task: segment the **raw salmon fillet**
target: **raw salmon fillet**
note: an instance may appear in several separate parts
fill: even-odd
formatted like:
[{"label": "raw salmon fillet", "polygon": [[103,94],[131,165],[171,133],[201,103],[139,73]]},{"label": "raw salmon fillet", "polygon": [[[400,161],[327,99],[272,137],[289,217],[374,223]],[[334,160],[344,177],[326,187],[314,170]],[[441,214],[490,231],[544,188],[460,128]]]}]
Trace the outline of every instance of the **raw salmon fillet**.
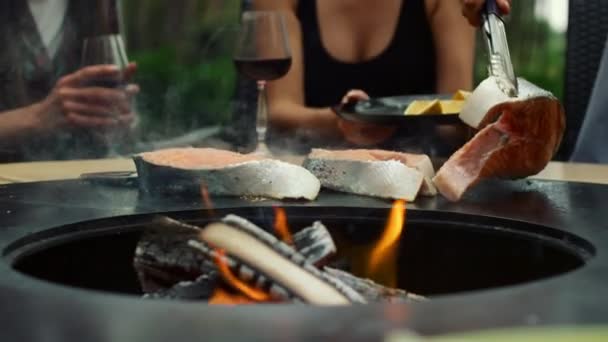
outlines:
[{"label": "raw salmon fillet", "polygon": [[314,149],[306,159],[304,166],[318,177],[324,187],[339,191],[384,198],[401,199],[412,201],[416,198],[419,192],[429,195],[437,194],[431,180],[434,174],[434,169],[428,156],[424,155],[411,154],[380,150],[367,150],[363,149],[353,150],[332,151],[319,149]]},{"label": "raw salmon fillet", "polygon": [[176,148],[138,154],[134,158],[137,169],[140,188],[146,192],[200,192],[203,186],[210,195],[257,196],[275,198],[279,199],[290,198],[296,199],[301,198],[312,200],[316,198],[320,190],[320,182],[312,173],[300,166],[255,155],[245,155],[229,151],[207,148]]},{"label": "raw salmon fillet", "polygon": [[461,119],[466,123],[480,130],[471,140],[453,155],[441,168],[433,180],[440,193],[450,201],[458,201],[468,189],[484,179],[492,178],[518,179],[536,174],[544,169],[559,148],[565,129],[565,115],[562,105],[552,94],[522,79],[519,80],[519,97],[510,99],[499,90],[493,78],[488,78],[480,84],[467,101],[461,114]]}]

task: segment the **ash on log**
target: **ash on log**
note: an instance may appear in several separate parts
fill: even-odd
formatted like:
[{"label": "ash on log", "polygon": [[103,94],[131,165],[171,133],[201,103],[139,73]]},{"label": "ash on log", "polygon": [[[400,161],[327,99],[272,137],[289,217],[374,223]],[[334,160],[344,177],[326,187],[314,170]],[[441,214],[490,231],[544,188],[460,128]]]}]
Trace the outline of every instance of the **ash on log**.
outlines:
[{"label": "ash on log", "polygon": [[[199,234],[200,242],[190,241],[190,246],[208,244],[215,247],[211,252],[207,249],[200,247],[200,251],[217,261],[217,250],[224,250],[234,261],[239,262],[248,267],[268,281],[272,288],[277,287],[284,290],[295,299],[307,303],[319,305],[342,305],[352,303],[366,303],[362,296],[337,279],[328,276],[316,267],[308,262],[306,258],[293,248],[254,224],[243,218],[233,215],[228,215],[220,222],[212,223],[206,226]],[[226,281],[226,276],[222,273]]]},{"label": "ash on log", "polygon": [[[196,238],[202,229],[198,226],[192,225],[166,217],[159,217],[154,219],[139,241],[135,251],[134,264],[143,292],[150,293],[168,289],[180,281],[192,281],[201,275],[217,270],[216,265],[207,256],[196,250],[188,247],[188,241]],[[314,222],[312,226],[303,229],[292,236],[295,246],[308,262],[318,267],[323,267],[336,252],[336,247],[327,228],[320,222]],[[253,277],[253,271],[245,267],[239,270],[239,276],[248,281]]]},{"label": "ash on log", "polygon": [[183,281],[179,282],[172,287],[154,292],[145,294],[142,298],[149,299],[164,299],[187,300],[207,300],[212,297],[219,283],[219,276],[216,271],[211,271],[210,273],[201,275],[193,281]]},{"label": "ash on log", "polygon": [[183,281],[193,281],[202,274],[207,274],[216,270],[215,265],[204,256],[192,249],[186,247],[189,240],[193,238],[200,232],[200,228],[165,217],[159,217],[152,221],[149,227],[138,242],[135,252],[133,263],[143,291],[149,293],[168,289],[178,282]]},{"label": "ash on log", "polygon": [[410,293],[404,290],[386,287],[376,283],[369,279],[362,279],[342,270],[331,268],[326,266],[322,269],[330,276],[338,279],[359,293],[370,302],[403,303],[401,302],[421,301],[426,299],[424,297]]},{"label": "ash on log", "polygon": [[293,239],[296,250],[305,257],[308,262],[318,267],[328,264],[327,263],[337,252],[336,246],[327,228],[321,223],[321,222],[315,221],[312,226],[304,229],[294,235]]},{"label": "ash on log", "polygon": [[336,251],[334,242],[326,228],[319,221],[293,235],[295,249],[245,219],[230,214],[220,222],[211,224],[203,229],[167,218],[156,220],[150,230],[143,235],[136,249],[134,263],[147,298],[187,299],[202,300],[209,299],[213,289],[225,282],[217,271],[218,251],[223,250],[228,253],[220,258],[240,280],[270,295],[273,301],[288,302],[303,302],[317,304],[331,304],[364,303],[368,301],[385,302],[417,301],[422,298],[402,290],[386,288],[366,279],[362,279],[343,271],[325,267]]}]

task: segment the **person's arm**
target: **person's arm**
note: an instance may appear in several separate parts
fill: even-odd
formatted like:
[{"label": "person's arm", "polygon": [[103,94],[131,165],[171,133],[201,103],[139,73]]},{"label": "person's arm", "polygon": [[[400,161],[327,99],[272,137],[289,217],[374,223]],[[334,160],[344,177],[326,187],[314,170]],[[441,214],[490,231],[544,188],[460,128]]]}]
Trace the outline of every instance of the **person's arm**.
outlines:
[{"label": "person's arm", "polygon": [[474,49],[475,43],[475,31],[462,16],[460,4],[456,1],[447,1],[437,0],[435,3],[435,8],[431,9],[431,27],[434,37],[436,53],[437,89],[437,93],[452,93],[460,89],[471,89],[473,84]]},{"label": "person's arm", "polygon": [[[8,111],[0,112],[0,143],[4,146],[18,145],[22,141],[35,136],[52,134],[56,131],[67,128],[78,128],[103,131],[109,129],[119,129],[123,127],[128,127],[135,118],[135,114],[130,106],[131,98],[140,91],[136,85],[128,85],[125,90],[84,86],[91,81],[100,78],[122,78],[122,72],[113,66],[99,65],[84,68],[59,80],[49,95],[40,102],[24,107]],[[128,80],[135,71],[136,66],[132,63],[125,72]]]},{"label": "person's arm", "polygon": [[338,118],[329,108],[313,108],[305,106],[304,95],[304,64],[303,60],[301,30],[296,14],[297,0],[256,0],[253,7],[257,10],[271,10],[282,11],[285,16],[292,56],[292,64],[289,72],[285,77],[267,84],[267,92],[271,125],[276,128],[289,131],[304,130],[309,130],[323,136],[335,136],[340,134],[337,126]]},{"label": "person's arm", "polygon": [[23,139],[36,134],[40,134],[41,120],[45,105],[41,102],[29,106],[7,111],[0,112],[0,141],[4,145],[18,144]]}]

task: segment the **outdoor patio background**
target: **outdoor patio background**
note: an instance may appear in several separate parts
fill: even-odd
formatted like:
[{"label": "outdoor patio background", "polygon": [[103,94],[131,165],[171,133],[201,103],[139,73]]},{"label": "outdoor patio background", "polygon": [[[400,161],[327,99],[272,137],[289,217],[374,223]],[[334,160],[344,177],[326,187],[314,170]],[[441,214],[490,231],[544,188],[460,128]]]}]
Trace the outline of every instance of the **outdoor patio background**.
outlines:
[{"label": "outdoor patio background", "polygon": [[[178,136],[203,127],[230,125],[234,106],[233,102],[236,74],[231,61],[230,32],[224,29],[238,22],[241,0],[129,0],[123,2],[123,20],[130,58],[139,64],[138,82],[142,85],[142,94],[137,100],[142,119],[140,127],[141,140],[151,141]],[[561,99],[564,79],[565,45],[565,32],[558,32],[544,19],[535,15],[536,3],[541,1],[565,4],[568,0],[516,0],[507,27],[512,56],[517,74],[553,92]],[[486,61],[483,43],[480,39],[477,45],[476,81],[486,77]]]}]

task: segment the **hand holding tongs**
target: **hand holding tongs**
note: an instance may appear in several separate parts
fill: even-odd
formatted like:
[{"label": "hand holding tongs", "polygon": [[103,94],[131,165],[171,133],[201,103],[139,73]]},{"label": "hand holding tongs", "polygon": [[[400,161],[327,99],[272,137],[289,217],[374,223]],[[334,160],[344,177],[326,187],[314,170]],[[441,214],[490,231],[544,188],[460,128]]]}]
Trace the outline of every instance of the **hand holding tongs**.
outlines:
[{"label": "hand holding tongs", "polygon": [[482,13],[483,31],[486,40],[489,56],[489,73],[496,78],[499,87],[504,93],[510,97],[516,97],[518,94],[518,83],[514,71],[510,55],[504,24],[495,0],[487,0],[484,9]]}]

